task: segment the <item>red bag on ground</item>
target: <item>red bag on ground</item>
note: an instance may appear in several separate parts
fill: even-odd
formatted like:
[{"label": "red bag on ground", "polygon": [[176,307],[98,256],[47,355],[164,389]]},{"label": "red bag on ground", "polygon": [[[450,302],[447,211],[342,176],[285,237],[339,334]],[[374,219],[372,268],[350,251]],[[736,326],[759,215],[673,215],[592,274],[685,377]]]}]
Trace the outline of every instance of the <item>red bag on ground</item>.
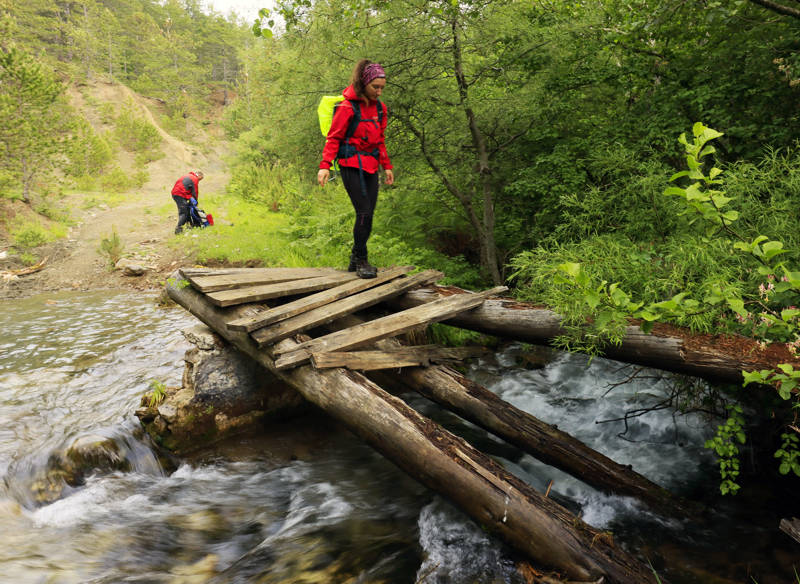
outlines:
[{"label": "red bag on ground", "polygon": [[212,214],[208,213],[206,215],[206,220],[209,226],[213,226],[214,224],[214,222]]}]

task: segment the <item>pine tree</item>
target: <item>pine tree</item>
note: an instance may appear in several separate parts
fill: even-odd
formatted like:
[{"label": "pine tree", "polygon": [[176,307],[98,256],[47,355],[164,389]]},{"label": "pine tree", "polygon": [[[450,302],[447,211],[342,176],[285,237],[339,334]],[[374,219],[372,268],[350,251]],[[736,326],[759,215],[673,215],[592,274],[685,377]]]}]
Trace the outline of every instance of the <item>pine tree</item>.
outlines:
[{"label": "pine tree", "polygon": [[13,47],[0,51],[0,170],[4,170],[22,186],[22,199],[30,204],[31,190],[37,177],[49,170],[63,141],[65,117],[61,115],[60,98],[63,87],[36,61]]}]

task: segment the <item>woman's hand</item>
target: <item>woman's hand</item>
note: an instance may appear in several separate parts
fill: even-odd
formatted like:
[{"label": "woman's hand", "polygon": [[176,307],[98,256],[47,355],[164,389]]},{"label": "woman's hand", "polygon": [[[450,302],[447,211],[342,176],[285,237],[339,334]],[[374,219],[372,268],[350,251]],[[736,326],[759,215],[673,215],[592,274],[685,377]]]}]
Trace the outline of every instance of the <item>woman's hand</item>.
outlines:
[{"label": "woman's hand", "polygon": [[320,186],[324,187],[330,178],[330,171],[327,169],[320,169],[318,172],[317,179]]},{"label": "woman's hand", "polygon": [[383,172],[385,172],[385,184],[388,185],[392,185],[394,182],[394,177],[393,172],[391,169],[387,169]]}]

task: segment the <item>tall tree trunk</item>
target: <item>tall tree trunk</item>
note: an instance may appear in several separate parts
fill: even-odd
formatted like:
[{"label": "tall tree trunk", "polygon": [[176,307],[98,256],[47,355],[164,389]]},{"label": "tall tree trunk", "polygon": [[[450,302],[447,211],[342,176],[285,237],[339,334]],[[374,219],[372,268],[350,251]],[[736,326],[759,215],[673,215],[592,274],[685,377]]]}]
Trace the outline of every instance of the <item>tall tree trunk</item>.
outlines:
[{"label": "tall tree trunk", "polygon": [[482,263],[496,285],[502,284],[502,280],[499,270],[494,232],[495,223],[494,204],[490,178],[491,172],[485,138],[478,126],[475,113],[469,102],[469,90],[463,67],[463,59],[458,17],[458,8],[451,21],[453,64],[460,100],[460,104],[464,111],[467,120],[474,149],[477,160],[478,176],[478,183],[481,187],[482,199],[482,216],[478,226],[478,233],[481,250],[481,257]]}]

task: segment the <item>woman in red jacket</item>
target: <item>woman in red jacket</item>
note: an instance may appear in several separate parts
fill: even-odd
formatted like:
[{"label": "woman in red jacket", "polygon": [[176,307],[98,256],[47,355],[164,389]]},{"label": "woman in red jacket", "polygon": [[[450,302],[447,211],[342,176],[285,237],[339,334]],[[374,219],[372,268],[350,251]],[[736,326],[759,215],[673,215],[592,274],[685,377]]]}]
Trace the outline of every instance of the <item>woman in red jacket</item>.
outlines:
[{"label": "woman in red jacket", "polygon": [[374,278],[377,274],[376,268],[368,263],[367,242],[370,235],[379,186],[378,170],[382,167],[385,173],[385,184],[390,185],[394,182],[392,167],[385,145],[384,136],[387,120],[387,108],[379,99],[386,84],[386,75],[380,64],[362,58],[356,65],[353,71],[350,86],[343,91],[344,99],[335,109],[331,127],[328,133],[317,177],[320,185],[324,187],[330,178],[330,169],[334,160],[338,159],[341,178],[355,211],[355,222],[353,230],[354,243],[351,251],[349,271],[355,271],[360,278]]}]

